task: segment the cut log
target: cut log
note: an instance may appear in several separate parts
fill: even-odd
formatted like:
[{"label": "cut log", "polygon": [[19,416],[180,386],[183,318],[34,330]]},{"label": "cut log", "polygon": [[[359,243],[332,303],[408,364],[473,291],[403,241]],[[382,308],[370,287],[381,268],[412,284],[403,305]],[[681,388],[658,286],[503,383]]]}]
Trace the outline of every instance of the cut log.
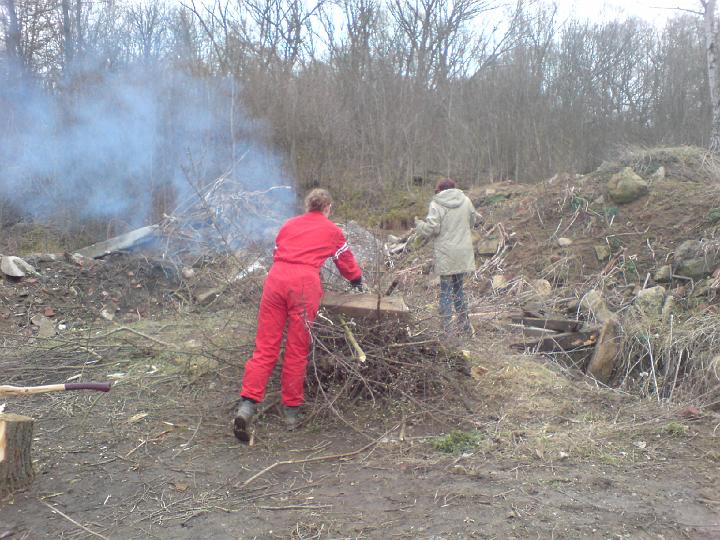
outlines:
[{"label": "cut log", "polygon": [[401,297],[380,297],[376,294],[357,294],[347,293],[325,292],[320,305],[330,312],[342,314],[349,317],[378,319],[385,318],[408,319],[410,314],[409,309]]},{"label": "cut log", "polygon": [[511,322],[522,324],[527,326],[562,332],[577,332],[581,327],[583,323],[582,321],[567,319],[539,318],[533,317],[514,317]]},{"label": "cut log", "polygon": [[539,352],[544,352],[567,351],[580,348],[594,346],[600,332],[600,328],[596,328],[575,332],[570,332],[558,334],[541,339],[522,343],[517,343],[510,346],[515,349],[533,349]]},{"label": "cut log", "polygon": [[0,497],[31,484],[34,476],[31,459],[31,449],[33,429],[33,418],[12,414],[0,413]]},{"label": "cut log", "polygon": [[607,384],[611,377],[621,350],[620,329],[616,319],[610,319],[605,322],[599,335],[597,344],[592,357],[588,366],[587,372],[600,382]]}]

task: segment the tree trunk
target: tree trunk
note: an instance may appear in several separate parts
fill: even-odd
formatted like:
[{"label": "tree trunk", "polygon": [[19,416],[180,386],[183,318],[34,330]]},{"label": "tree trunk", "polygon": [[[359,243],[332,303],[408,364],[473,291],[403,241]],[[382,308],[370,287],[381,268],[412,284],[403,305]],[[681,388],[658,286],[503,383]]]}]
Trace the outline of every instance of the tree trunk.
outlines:
[{"label": "tree trunk", "polygon": [[712,124],[709,148],[712,153],[720,153],[720,90],[718,87],[718,74],[716,41],[716,21],[715,17],[716,7],[716,0],[703,0],[704,14],[704,27],[706,50],[708,80],[709,84],[709,93],[712,110]]},{"label": "tree trunk", "polygon": [[11,414],[0,413],[0,498],[15,490],[29,485],[32,481],[34,476],[31,459],[31,449],[33,429],[33,418]]},{"label": "tree trunk", "polygon": [[6,47],[9,57],[20,65],[22,65],[22,37],[16,10],[15,1],[13,0],[5,0],[6,9],[8,10],[9,24],[8,31],[6,35]]}]

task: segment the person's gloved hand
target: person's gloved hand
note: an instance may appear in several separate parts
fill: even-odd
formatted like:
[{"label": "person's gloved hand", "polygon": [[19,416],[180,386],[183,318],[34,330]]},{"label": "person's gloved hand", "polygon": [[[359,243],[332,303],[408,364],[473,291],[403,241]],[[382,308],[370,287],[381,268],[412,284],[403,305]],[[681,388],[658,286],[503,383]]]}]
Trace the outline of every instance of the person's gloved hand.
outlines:
[{"label": "person's gloved hand", "polygon": [[353,292],[362,293],[369,292],[369,289],[361,277],[358,278],[350,282]]}]

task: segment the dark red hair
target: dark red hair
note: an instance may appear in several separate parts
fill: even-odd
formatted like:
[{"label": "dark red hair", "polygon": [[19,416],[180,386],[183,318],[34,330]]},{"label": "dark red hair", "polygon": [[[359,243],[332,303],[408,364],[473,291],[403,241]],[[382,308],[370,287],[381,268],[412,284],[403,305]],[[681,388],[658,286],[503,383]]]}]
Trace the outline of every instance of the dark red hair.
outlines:
[{"label": "dark red hair", "polygon": [[439,193],[444,190],[456,188],[456,184],[453,180],[449,178],[445,178],[438,181],[435,189],[435,193]]}]

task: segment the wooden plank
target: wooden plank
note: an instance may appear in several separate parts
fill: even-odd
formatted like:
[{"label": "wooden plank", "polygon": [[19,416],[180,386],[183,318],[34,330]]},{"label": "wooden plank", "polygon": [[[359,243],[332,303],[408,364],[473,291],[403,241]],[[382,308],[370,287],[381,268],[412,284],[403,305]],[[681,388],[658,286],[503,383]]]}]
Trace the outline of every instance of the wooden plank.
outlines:
[{"label": "wooden plank", "polygon": [[397,296],[389,297],[366,293],[361,294],[325,292],[320,305],[330,312],[343,314],[349,317],[362,318],[396,318],[405,320],[409,318],[410,312],[402,297]]},{"label": "wooden plank", "polygon": [[508,329],[521,331],[525,337],[532,338],[542,338],[559,334],[556,331],[548,329],[526,326],[519,324],[508,323],[506,325]]},{"label": "wooden plank", "polygon": [[534,349],[540,352],[544,352],[567,351],[579,348],[594,346],[598,338],[600,331],[598,327],[592,329],[576,332],[561,333],[538,340],[512,344],[511,347],[515,349]]},{"label": "wooden plank", "polygon": [[567,319],[561,319],[543,318],[527,317],[513,317],[512,322],[528,326],[562,332],[577,332],[582,326],[584,322],[580,321]]},{"label": "wooden plank", "polygon": [[110,239],[85,247],[74,252],[80,255],[89,258],[99,258],[111,253],[131,248],[151,240],[154,236],[158,229],[158,225],[152,225],[137,229]]}]

